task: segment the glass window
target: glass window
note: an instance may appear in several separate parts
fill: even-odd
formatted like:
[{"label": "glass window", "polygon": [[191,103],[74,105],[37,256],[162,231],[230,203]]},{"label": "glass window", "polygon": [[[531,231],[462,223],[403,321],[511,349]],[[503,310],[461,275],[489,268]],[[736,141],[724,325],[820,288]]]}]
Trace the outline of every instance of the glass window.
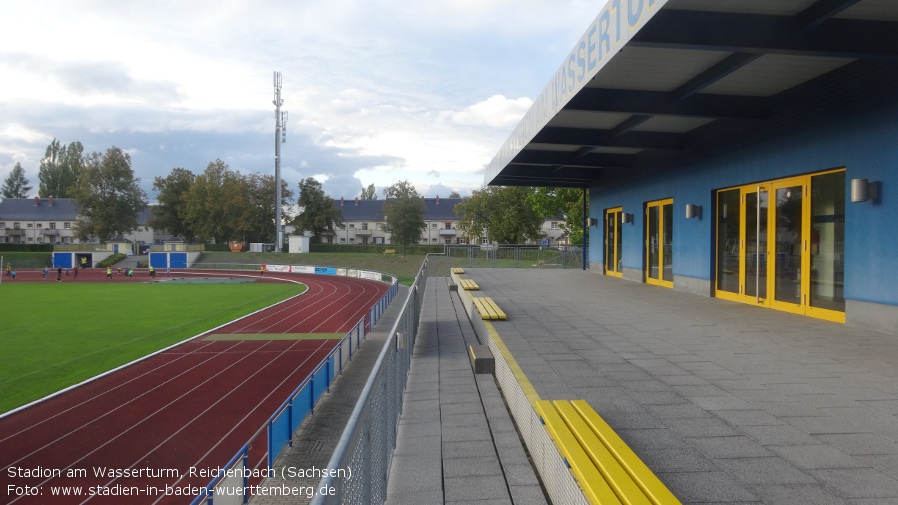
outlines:
[{"label": "glass window", "polygon": [[811,177],[811,208],[810,259],[811,263],[810,296],[810,306],[839,311],[845,311],[844,286],[845,189],[845,171]]},{"label": "glass window", "polygon": [[741,201],[739,188],[718,192],[717,197],[717,289],[733,293],[739,293],[740,230],[740,211]]}]

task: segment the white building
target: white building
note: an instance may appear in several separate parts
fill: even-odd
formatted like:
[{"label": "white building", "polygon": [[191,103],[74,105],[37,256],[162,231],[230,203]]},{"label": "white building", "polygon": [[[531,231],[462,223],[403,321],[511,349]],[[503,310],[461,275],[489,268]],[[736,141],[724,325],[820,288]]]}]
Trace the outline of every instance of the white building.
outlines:
[{"label": "white building", "polygon": [[[79,244],[74,232],[74,226],[77,216],[77,212],[73,199],[67,198],[8,198],[0,201],[0,243],[29,244]],[[158,242],[170,237],[166,232],[154,230],[149,224],[151,216],[150,209],[148,208],[138,214],[138,229],[122,237],[131,243],[144,244]]]},{"label": "white building", "polygon": [[[347,201],[342,198],[333,203],[341,211],[344,221],[344,227],[335,231],[333,235],[325,235],[321,242],[339,244],[391,244],[390,234],[384,230],[385,218],[383,212],[383,200],[361,200]],[[436,198],[423,198],[425,206],[424,216],[425,226],[420,241],[421,245],[450,245],[474,243],[489,243],[480,237],[468,237],[456,227],[460,218],[453,209],[463,198]],[[560,225],[565,222],[559,218],[545,219],[542,229],[541,238],[548,244],[566,243],[566,238]]]}]

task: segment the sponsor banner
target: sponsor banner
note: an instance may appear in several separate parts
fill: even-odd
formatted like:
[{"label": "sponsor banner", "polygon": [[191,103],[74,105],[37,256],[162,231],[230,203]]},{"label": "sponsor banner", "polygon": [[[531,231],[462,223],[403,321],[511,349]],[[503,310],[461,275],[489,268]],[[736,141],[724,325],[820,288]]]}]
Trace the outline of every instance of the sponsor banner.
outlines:
[{"label": "sponsor banner", "polygon": [[291,266],[291,273],[313,274],[317,272],[315,272],[315,267],[311,266]]},{"label": "sponsor banner", "polygon": [[378,272],[364,271],[358,271],[359,278],[370,280],[378,281],[382,281],[382,274]]},{"label": "sponsor banner", "polygon": [[347,269],[343,268],[340,268],[336,269],[336,275],[341,276],[346,276],[347,274]]},{"label": "sponsor banner", "polygon": [[269,272],[287,273],[291,273],[291,266],[287,265],[263,265],[264,269]]},{"label": "sponsor banner", "polygon": [[357,278],[359,275],[359,271],[354,269],[348,269],[346,273],[347,277]]},{"label": "sponsor banner", "polygon": [[336,269],[332,267],[314,267],[314,272],[315,274],[324,275],[336,275]]}]

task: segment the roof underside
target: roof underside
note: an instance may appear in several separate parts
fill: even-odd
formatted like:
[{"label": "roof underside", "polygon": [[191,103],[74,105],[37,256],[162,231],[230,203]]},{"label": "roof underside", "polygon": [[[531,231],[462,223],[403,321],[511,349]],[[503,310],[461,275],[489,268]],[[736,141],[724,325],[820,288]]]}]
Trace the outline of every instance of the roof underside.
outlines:
[{"label": "roof underside", "polygon": [[679,165],[712,154],[720,139],[747,143],[758,139],[758,131],[774,132],[786,128],[800,128],[827,117],[894,97],[898,80],[898,3],[894,0],[669,0],[545,125],[535,131],[507,158],[496,157],[487,172],[486,183],[493,185],[591,187]]}]

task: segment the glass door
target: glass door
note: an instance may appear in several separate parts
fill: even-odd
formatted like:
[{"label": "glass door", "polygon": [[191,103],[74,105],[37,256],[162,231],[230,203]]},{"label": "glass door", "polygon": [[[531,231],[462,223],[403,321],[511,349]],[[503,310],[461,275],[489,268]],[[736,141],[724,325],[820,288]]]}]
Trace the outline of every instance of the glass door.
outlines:
[{"label": "glass door", "polygon": [[792,312],[803,312],[802,305],[806,304],[805,296],[806,290],[802,273],[805,265],[807,242],[805,235],[807,218],[806,204],[810,201],[804,197],[807,193],[807,178],[779,180],[772,185],[772,192],[775,196],[775,206],[770,209],[772,216],[771,243],[775,244],[773,252],[774,256],[771,266],[771,281],[773,293],[772,307]]},{"label": "glass door", "polygon": [[759,185],[742,189],[743,200],[747,203],[744,207],[743,228],[743,242],[745,246],[742,264],[743,294],[749,299],[753,299],[756,304],[767,305],[768,251],[768,189],[764,186]]},{"label": "glass door", "polygon": [[646,267],[645,271],[647,283],[669,287],[673,287],[672,261],[673,257],[672,245],[673,211],[673,199],[667,199],[648,203],[646,207]]},{"label": "glass door", "polygon": [[622,277],[622,268],[621,264],[622,254],[622,242],[621,238],[622,220],[622,206],[617,208],[609,209],[605,213],[604,226],[605,234],[604,263],[606,275]]},{"label": "glass door", "polygon": [[843,169],[818,174],[784,179],[718,191],[716,214],[717,236],[715,294],[719,297],[844,323],[844,249],[845,173]]}]

